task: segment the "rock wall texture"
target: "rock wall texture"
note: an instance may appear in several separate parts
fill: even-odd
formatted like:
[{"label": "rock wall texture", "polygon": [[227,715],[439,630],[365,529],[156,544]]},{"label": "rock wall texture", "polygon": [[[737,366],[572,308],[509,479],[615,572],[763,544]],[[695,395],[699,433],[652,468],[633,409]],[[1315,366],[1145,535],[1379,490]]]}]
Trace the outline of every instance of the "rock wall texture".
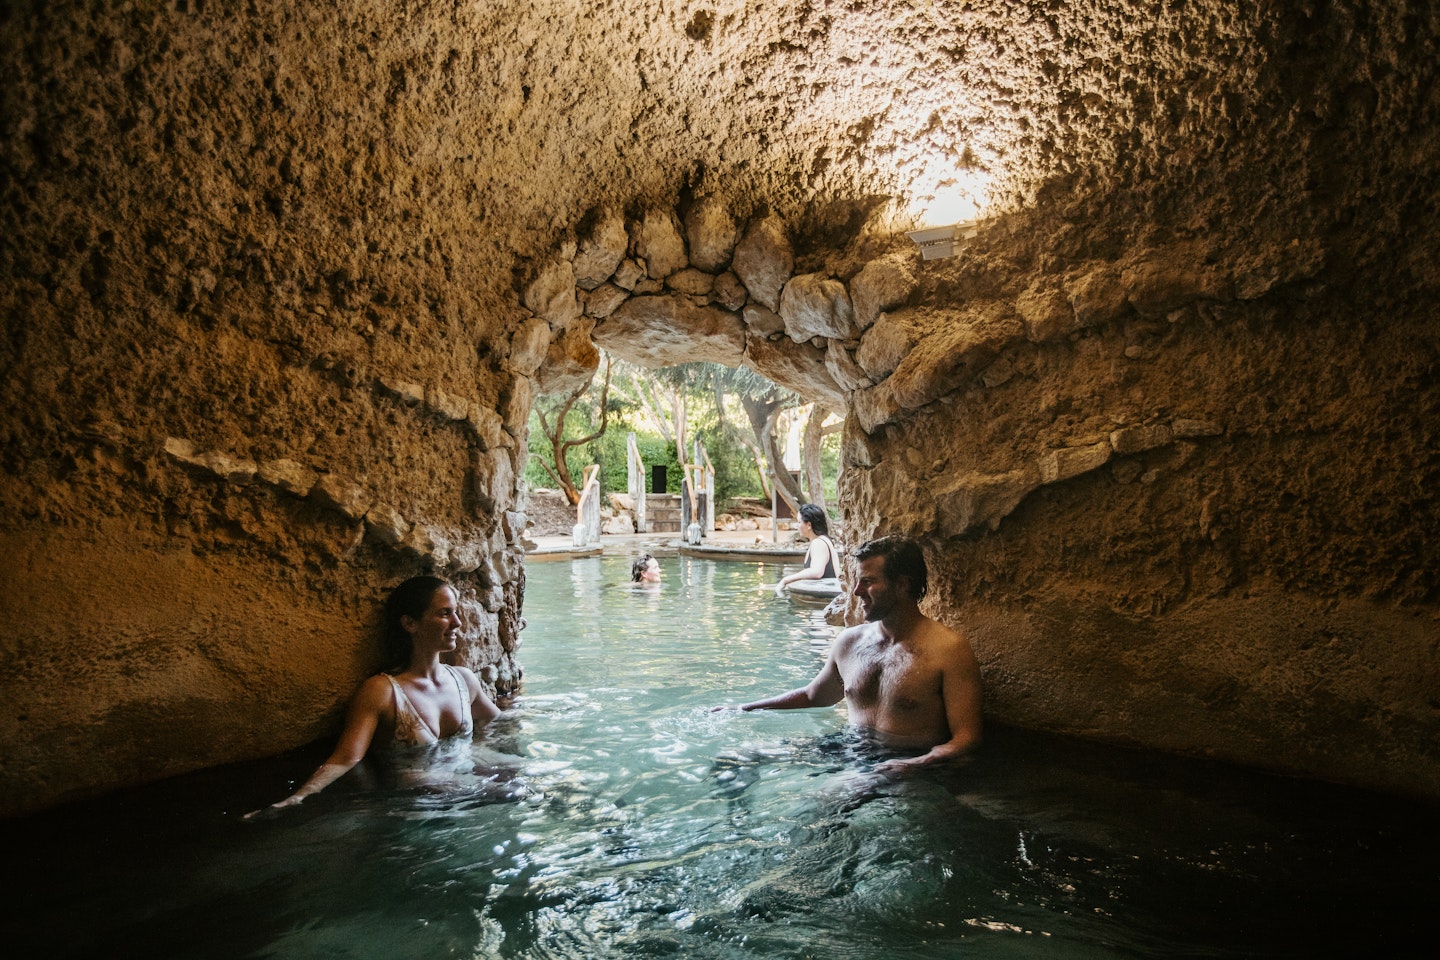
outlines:
[{"label": "rock wall texture", "polygon": [[[14,3],[0,11],[0,193],[3,634],[0,811],[19,813],[101,790],[288,748],[329,733],[353,685],[376,665],[371,620],[383,587],[414,571],[438,569],[462,583],[473,616],[464,656],[502,692],[517,685],[523,579],[516,480],[531,397],[587,378],[603,349],[649,364],[694,359],[748,365],[847,414],[842,507],[851,540],[899,530],[923,539],[935,573],[930,612],[972,633],[996,719],[1440,798],[1440,588],[1431,558],[1437,541],[1437,191],[1440,15],[1427,3],[1074,3],[446,2]],[[959,257],[925,262],[901,231],[951,187],[981,211]]]}]

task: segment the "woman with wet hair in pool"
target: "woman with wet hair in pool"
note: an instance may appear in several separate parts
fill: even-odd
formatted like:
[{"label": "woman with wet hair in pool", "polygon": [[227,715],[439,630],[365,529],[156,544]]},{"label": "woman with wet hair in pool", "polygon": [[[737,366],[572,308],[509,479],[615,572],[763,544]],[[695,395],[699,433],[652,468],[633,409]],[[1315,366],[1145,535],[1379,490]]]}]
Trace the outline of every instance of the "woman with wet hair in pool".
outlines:
[{"label": "woman with wet hair in pool", "polygon": [[417,576],[403,582],[388,596],[383,609],[385,651],[393,673],[378,673],[364,682],[350,704],[344,729],[332,754],[291,796],[250,814],[246,818],[292,806],[321,791],[355,767],[374,748],[390,754],[413,754],[422,761],[443,747],[457,742],[468,748],[474,732],[502,714],[500,708],[486,695],[473,671],[441,662],[441,656],[455,651],[462,624],[457,590],[448,582],[435,576]]},{"label": "woman with wet hair in pool", "polygon": [[839,590],[838,576],[839,566],[837,550],[828,535],[828,522],[824,510],[817,505],[808,503],[800,506],[798,535],[810,543],[805,559],[805,565],[800,571],[783,577],[774,587],[777,596],[785,596],[789,586],[797,581],[808,580],[812,581],[833,580]]}]

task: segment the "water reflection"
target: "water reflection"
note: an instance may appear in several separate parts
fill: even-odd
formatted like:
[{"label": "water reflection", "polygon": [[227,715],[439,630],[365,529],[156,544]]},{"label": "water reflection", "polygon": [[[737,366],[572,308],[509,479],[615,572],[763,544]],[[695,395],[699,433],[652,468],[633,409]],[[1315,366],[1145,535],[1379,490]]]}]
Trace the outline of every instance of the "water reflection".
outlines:
[{"label": "water reflection", "polygon": [[315,765],[307,754],[190,777],[18,824],[5,835],[18,874],[32,880],[7,900],[0,935],[22,955],[305,958],[918,957],[1240,957],[1415,956],[1440,884],[1433,810],[1362,794],[992,727],[979,759],[947,773],[891,782],[871,773],[878,756],[846,730],[844,708],[770,713],[710,713],[713,704],[742,701],[804,683],[820,665],[831,630],[817,614],[759,588],[777,578],[773,566],[663,558],[664,578],[655,593],[631,590],[626,558],[535,564],[529,569],[524,696],[472,754],[476,777],[524,782],[521,796],[398,791],[348,778],[271,824],[239,824],[238,815]]}]

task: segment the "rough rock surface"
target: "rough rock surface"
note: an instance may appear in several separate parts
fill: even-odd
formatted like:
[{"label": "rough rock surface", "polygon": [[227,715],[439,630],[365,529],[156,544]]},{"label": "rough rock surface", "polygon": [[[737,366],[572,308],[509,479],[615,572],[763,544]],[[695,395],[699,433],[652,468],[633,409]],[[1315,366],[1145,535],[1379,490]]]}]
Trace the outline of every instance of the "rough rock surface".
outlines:
[{"label": "rough rock surface", "polygon": [[[848,541],[895,529],[922,537],[937,575],[927,609],[976,639],[994,718],[1440,798],[1436,544],[1440,539],[1440,349],[1437,344],[1440,7],[1361,0],[1286,4],[1080,2],[1042,7],[987,0],[862,4],[730,0],[699,6],[637,0],[617,19],[606,6],[567,3],[115,4],[20,0],[0,14],[0,317],[0,534],[8,668],[0,683],[0,812],[9,813],[332,736],[342,703],[376,660],[372,618],[384,587],[413,572],[439,569],[462,584],[469,632],[460,654],[500,691],[517,685],[523,575],[516,484],[532,397],[584,375],[584,339],[645,362],[743,361],[746,345],[785,331],[784,288],[797,275],[844,287],[854,326],[801,327],[772,369],[847,409],[842,499]],[[953,260],[924,261],[902,233],[950,185],[980,204],[979,224]],[[666,279],[690,268],[718,278],[706,294],[666,289]]]}]

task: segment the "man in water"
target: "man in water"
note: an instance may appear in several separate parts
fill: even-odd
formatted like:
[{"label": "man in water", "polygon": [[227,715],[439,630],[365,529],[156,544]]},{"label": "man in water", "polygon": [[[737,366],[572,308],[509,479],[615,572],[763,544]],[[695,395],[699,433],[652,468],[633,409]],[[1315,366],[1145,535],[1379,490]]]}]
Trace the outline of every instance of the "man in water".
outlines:
[{"label": "man in water", "polygon": [[875,771],[889,775],[903,775],[919,768],[964,757],[979,744],[981,733],[981,684],[978,663],[965,637],[922,614],[917,607],[927,588],[927,569],[919,544],[902,537],[885,537],[865,543],[854,554],[859,566],[853,593],[860,602],[866,622],[839,633],[825,665],[809,684],[777,696],[740,705],[741,711],[832,706],[845,697],[853,725],[886,746],[920,753],[879,764]]}]

